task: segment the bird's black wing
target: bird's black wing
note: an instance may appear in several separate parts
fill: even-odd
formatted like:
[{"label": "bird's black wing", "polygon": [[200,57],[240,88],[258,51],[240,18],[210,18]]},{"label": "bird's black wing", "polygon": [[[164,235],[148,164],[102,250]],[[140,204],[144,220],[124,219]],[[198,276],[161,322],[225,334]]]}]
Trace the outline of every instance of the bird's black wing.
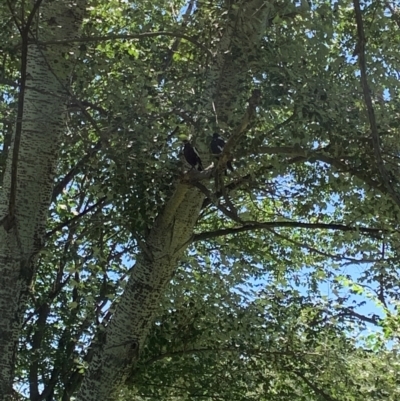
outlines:
[{"label": "bird's black wing", "polygon": [[198,152],[191,144],[187,142],[184,147],[184,156],[186,160],[193,168],[197,168],[199,172],[203,170],[201,159]]},{"label": "bird's black wing", "polygon": [[211,150],[213,154],[217,155],[221,153],[225,144],[225,141],[220,137],[213,137],[211,144]]},{"label": "bird's black wing", "polygon": [[225,145],[225,142],[223,138],[219,137],[217,140],[217,144],[221,152],[222,152],[223,149]]}]

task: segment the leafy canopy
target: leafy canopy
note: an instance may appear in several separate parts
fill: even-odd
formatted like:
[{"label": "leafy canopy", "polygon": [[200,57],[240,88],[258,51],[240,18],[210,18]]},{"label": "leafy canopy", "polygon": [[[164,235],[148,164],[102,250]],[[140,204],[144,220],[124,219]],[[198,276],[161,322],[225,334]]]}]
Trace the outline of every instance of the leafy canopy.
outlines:
[{"label": "leafy canopy", "polygon": [[[77,53],[64,55],[76,67],[68,85],[69,103],[45,245],[38,262],[38,271],[21,338],[17,382],[23,392],[29,379],[35,376],[39,387],[58,398],[76,389],[86,369],[91,350],[87,347],[99,327],[110,319],[142,242],[186,167],[180,156],[180,134],[201,133],[194,138],[207,161],[207,144],[215,129],[228,137],[242,117],[253,88],[262,91],[255,118],[233,152],[235,173],[222,179],[227,194],[222,196],[211,179],[204,184],[221,199],[221,204],[237,212],[236,220],[225,214],[212,198],[205,201],[190,248],[180,264],[161,305],[140,360],[120,398],[240,399],[351,400],[398,400],[397,307],[399,292],[398,252],[399,206],[392,192],[399,193],[399,18],[396,2],[363,2],[361,11],[367,44],[363,52],[369,93],[362,91],[359,38],[352,1],[268,2],[270,19],[260,47],[238,79],[240,95],[234,99],[236,114],[220,122],[202,100],[207,74],[230,11],[239,6],[233,2],[129,1],[92,1]],[[2,55],[0,112],[2,116],[0,136],[3,151],[0,166],[2,173],[15,117],[19,64],[18,35],[7,5],[0,7]],[[377,128],[371,131],[371,114],[367,109],[368,96],[372,102]],[[231,61],[240,56],[241,48],[233,46]],[[379,135],[379,160],[373,138]]]}]

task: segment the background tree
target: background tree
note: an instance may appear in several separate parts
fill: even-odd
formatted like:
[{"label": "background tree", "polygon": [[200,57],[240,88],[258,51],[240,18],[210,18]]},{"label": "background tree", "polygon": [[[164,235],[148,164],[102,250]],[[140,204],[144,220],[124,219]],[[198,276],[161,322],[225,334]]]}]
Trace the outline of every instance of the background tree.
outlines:
[{"label": "background tree", "polygon": [[[3,89],[1,218],[0,241],[1,370],[0,397],[5,400],[12,386],[33,400],[84,400],[140,398],[279,399],[285,398],[326,400],[398,398],[397,329],[396,303],[398,296],[398,81],[397,77],[398,21],[395,3],[261,1],[228,2],[61,2],[11,3],[1,6],[3,57],[1,84]],[[190,171],[180,156],[180,134],[190,135],[200,152],[206,172]],[[222,132],[228,141],[218,162],[210,155],[209,144],[215,131]],[[361,313],[367,298],[383,308],[381,316]],[[234,157],[235,172],[224,177],[226,162]],[[365,328],[378,324],[383,330],[367,337]]]}]

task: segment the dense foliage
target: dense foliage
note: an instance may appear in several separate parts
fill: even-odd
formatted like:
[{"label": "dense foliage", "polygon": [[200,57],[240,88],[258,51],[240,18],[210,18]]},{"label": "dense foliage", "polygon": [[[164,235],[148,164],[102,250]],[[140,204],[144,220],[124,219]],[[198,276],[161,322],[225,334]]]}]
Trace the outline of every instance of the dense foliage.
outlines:
[{"label": "dense foliage", "polygon": [[[240,73],[235,84],[240,96],[223,100],[234,104],[235,114],[216,117],[204,98],[210,65],[231,11],[239,11],[243,1],[122,1],[92,1],[77,52],[65,55],[65,61],[74,64],[74,73],[65,85],[69,103],[45,243],[37,263],[37,273],[22,329],[15,389],[34,400],[69,399],[79,386],[91,359],[91,341],[111,318],[139,252],[145,249],[146,235],[188,167],[182,159],[180,134],[192,134],[207,167],[212,161],[207,148],[213,132],[220,131],[227,139],[241,122],[254,88],[262,93],[253,119],[233,152],[235,173],[200,181],[208,192],[190,247],[178,267],[161,304],[144,349],[120,395],[121,399],[312,400],[395,400],[399,399],[398,316],[399,289],[400,157],[399,95],[400,21],[396,1],[361,3],[362,28],[356,18],[357,1],[302,1],[278,0],[265,3],[270,15],[262,42],[243,70],[237,65],[242,49],[233,42],[230,58],[223,67],[228,75],[234,67]],[[16,25],[22,4],[0,5],[1,70],[0,175],[4,166],[16,114],[20,61],[19,34]]]}]

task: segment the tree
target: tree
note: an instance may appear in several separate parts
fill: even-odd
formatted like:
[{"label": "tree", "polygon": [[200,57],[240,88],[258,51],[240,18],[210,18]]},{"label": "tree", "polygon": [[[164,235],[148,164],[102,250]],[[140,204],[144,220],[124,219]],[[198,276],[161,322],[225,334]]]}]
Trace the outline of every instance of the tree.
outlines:
[{"label": "tree", "polygon": [[[360,395],[348,390],[352,382],[364,383],[356,370],[361,357],[373,364],[378,357],[358,348],[352,324],[383,324],[389,339],[397,328],[394,311],[388,306],[388,297],[397,300],[398,149],[397,130],[397,14],[393,4],[338,4],[279,1],[250,1],[208,3],[155,2],[37,2],[28,9],[24,4],[2,6],[5,48],[2,82],[6,95],[1,106],[8,114],[3,126],[0,250],[2,279],[0,286],[1,327],[0,364],[5,373],[1,375],[0,397],[10,396],[13,380],[28,385],[31,400],[85,400],[122,398],[126,382],[138,396],[221,397],[234,390],[244,398],[258,398],[266,392],[331,400]],[[344,289],[364,295],[367,282],[388,316],[386,323],[378,316],[362,316]],[[179,133],[192,135],[206,168],[205,172],[189,171],[179,158]],[[202,372],[201,377],[151,372],[156,361],[162,370],[178,355],[177,363]],[[208,147],[214,131],[224,132],[227,142],[220,158],[214,161]],[[328,382],[328,376],[343,373],[350,367],[354,373],[346,384]],[[217,396],[217,372],[231,365],[224,380],[230,384]],[[328,279],[335,290],[333,299],[324,300],[319,285]],[[329,360],[324,343],[335,355],[326,375],[318,374],[318,365]],[[148,377],[168,382],[175,390],[152,389]],[[358,278],[339,269],[350,263],[364,267]],[[235,172],[225,178],[226,162],[235,158]],[[300,279],[308,296],[292,288]],[[389,359],[390,352],[381,348],[377,352]],[[13,117],[18,121],[13,132],[9,126]],[[351,355],[343,364],[340,359],[344,353]],[[267,377],[269,385],[264,388],[259,383]]]},{"label": "tree", "polygon": [[[63,112],[67,94],[64,89],[71,69],[71,62],[66,60],[71,50],[70,45],[62,45],[56,48],[48,49],[38,41],[45,42],[55,36],[62,40],[70,40],[77,36],[87,2],[80,1],[72,3],[64,2],[45,3],[42,8],[39,0],[31,8],[18,10],[9,3],[9,14],[21,36],[20,81],[20,89],[17,102],[17,123],[8,148],[2,147],[7,156],[0,201],[1,228],[0,233],[0,246],[2,279],[0,285],[0,307],[2,318],[0,325],[1,340],[0,351],[0,364],[2,371],[0,382],[0,395],[4,399],[10,394],[14,377],[15,354],[25,305],[35,273],[35,260],[42,245],[61,134],[63,130]],[[36,21],[38,14],[41,18]]]}]

